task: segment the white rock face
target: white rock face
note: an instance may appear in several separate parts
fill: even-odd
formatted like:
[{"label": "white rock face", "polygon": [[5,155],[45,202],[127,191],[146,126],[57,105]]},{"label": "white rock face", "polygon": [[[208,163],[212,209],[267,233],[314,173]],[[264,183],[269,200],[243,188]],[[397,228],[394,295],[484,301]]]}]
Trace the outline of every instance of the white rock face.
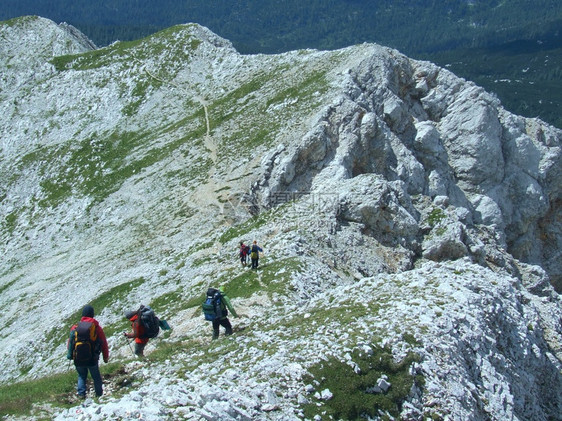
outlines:
[{"label": "white rock face", "polygon": [[[402,407],[402,419],[547,420],[557,418],[562,407],[562,302],[553,285],[560,289],[561,131],[536,120],[515,116],[504,110],[494,96],[430,63],[412,60],[390,49],[370,43],[330,52],[304,50],[278,55],[241,56],[229,42],[197,25],[181,25],[135,43],[120,43],[98,50],[74,29],[39,18],[27,18],[0,25],[0,134],[0,179],[0,382],[9,383],[66,370],[65,337],[83,305],[94,303],[97,318],[107,330],[112,361],[121,361],[124,369],[106,382],[106,397],[67,409],[38,409],[32,418],[104,420],[110,418],[158,420],[164,418],[240,420],[265,419],[277,420],[304,419],[305,408],[319,408],[310,418],[320,419],[339,393],[308,377],[311,368],[333,357],[358,371],[354,351],[373,356],[378,347],[388,347],[397,361],[413,351],[420,359],[407,370],[424,378],[425,387],[413,386]],[[133,360],[120,332],[128,327],[122,313],[142,303],[151,305],[174,327],[170,333],[149,343],[146,361]],[[225,284],[239,314],[232,337],[210,342],[210,329],[198,312],[201,296],[209,284]],[[238,242],[255,240],[264,248],[259,271],[249,272],[237,260]],[[385,394],[395,384],[384,374],[365,391]]]}]

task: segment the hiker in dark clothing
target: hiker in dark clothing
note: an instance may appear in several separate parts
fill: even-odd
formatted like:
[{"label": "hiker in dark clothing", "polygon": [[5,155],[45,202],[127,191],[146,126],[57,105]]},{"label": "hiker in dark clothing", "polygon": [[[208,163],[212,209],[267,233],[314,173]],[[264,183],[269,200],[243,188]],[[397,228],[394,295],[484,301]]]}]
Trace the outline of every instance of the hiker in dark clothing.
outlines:
[{"label": "hiker in dark clothing", "polygon": [[224,327],[226,336],[232,335],[233,331],[232,326],[228,318],[228,312],[229,310],[236,319],[238,315],[234,308],[233,308],[229,298],[224,292],[223,287],[220,287],[218,291],[220,292],[220,308],[219,313],[216,318],[212,319],[213,333],[213,340],[218,338],[220,333],[220,326]]},{"label": "hiker in dark clothing", "polygon": [[67,358],[74,360],[75,367],[78,374],[77,395],[83,399],[86,397],[86,386],[88,371],[93,379],[95,392],[98,397],[103,395],[103,384],[101,374],[99,368],[99,357],[102,353],[104,362],[107,363],[109,358],[109,350],[105,334],[98,321],[94,317],[94,310],[92,306],[86,305],[82,311],[82,316],[79,323],[71,327],[69,338],[67,345]]},{"label": "hiker in dark clothing", "polygon": [[124,316],[131,322],[132,332],[124,332],[124,336],[128,338],[134,338],[135,342],[135,346],[134,353],[139,357],[144,357],[144,350],[150,338],[145,337],[145,329],[140,321],[138,311],[127,311]]},{"label": "hiker in dark clothing", "polygon": [[251,247],[251,251],[250,256],[252,265],[251,268],[253,269],[257,269],[259,262],[259,253],[264,251],[259,247],[256,240],[254,240],[253,244]]},{"label": "hiker in dark clothing", "polygon": [[247,265],[247,261],[248,255],[250,252],[250,246],[244,244],[244,242],[240,242],[239,255],[242,266],[246,266]]}]

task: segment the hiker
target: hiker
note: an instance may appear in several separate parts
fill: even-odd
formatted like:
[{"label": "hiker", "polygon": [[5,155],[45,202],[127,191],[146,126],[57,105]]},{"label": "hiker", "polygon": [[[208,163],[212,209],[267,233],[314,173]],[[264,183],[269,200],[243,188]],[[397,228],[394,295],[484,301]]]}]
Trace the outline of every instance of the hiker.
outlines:
[{"label": "hiker", "polygon": [[86,398],[86,386],[88,371],[94,383],[95,394],[99,397],[103,395],[103,384],[98,362],[100,353],[103,355],[103,361],[107,363],[109,359],[109,349],[105,334],[98,321],[94,317],[94,309],[90,304],[83,307],[81,320],[76,324],[71,327],[69,338],[67,345],[67,358],[74,360],[75,367],[78,374],[77,395],[82,399]]},{"label": "hiker", "polygon": [[210,287],[207,291],[207,297],[205,302],[203,305],[203,310],[206,320],[211,320],[213,328],[213,340],[218,338],[220,333],[220,326],[224,327],[226,336],[232,335],[233,331],[232,326],[228,318],[228,312],[229,310],[236,319],[238,316],[232,305],[228,296],[224,292],[223,286],[218,289],[219,290]]},{"label": "hiker", "polygon": [[134,338],[135,343],[134,354],[139,357],[144,357],[144,350],[150,338],[146,336],[146,331],[145,327],[141,322],[140,313],[145,307],[141,305],[138,311],[127,311],[124,316],[131,322],[132,332],[124,332],[124,336],[128,338]]},{"label": "hiker", "polygon": [[247,265],[247,261],[248,255],[250,252],[250,246],[247,245],[246,246],[242,240],[240,243],[239,251],[239,255],[242,266],[244,267]]},{"label": "hiker", "polygon": [[254,239],[253,244],[251,247],[251,251],[250,256],[252,265],[251,267],[252,269],[256,269],[258,268],[259,260],[259,253],[264,251],[259,247],[256,240],[255,241]]}]

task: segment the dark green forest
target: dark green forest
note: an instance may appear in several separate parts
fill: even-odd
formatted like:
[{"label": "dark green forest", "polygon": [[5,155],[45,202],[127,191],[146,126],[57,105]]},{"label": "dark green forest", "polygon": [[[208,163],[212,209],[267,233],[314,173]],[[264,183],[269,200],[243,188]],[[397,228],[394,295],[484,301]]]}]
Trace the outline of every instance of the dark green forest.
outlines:
[{"label": "dark green forest", "polygon": [[206,26],[219,35],[230,40],[240,53],[275,53],[304,48],[334,49],[365,42],[375,42],[395,48],[412,57],[431,60],[497,94],[506,108],[528,117],[539,117],[562,128],[562,117],[558,114],[562,104],[561,52],[562,0],[307,0],[162,0],[2,0],[0,20],[27,15],[37,15],[74,25],[99,46],[105,46],[117,40],[136,40],[175,24],[193,22]]}]

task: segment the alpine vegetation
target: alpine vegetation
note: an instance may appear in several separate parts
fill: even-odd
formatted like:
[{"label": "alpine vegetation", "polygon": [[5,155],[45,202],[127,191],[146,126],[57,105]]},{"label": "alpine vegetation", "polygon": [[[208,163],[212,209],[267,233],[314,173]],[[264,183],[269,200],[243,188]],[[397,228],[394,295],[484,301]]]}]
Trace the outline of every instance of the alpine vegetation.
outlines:
[{"label": "alpine vegetation", "polygon": [[[370,43],[332,51],[301,50],[277,55],[240,55],[229,42],[194,23],[172,27],[140,41],[117,43],[98,49],[74,28],[33,16],[0,23],[0,179],[0,413],[31,419],[70,419],[313,420],[350,419],[553,420],[562,414],[562,273],[561,258],[561,131],[540,121],[509,114],[492,94],[431,63],[412,60],[397,51]],[[78,323],[84,305],[93,306],[109,347],[108,365],[99,362],[105,382],[102,397],[75,401],[76,374],[65,357],[70,327]],[[123,314],[143,303],[169,324],[135,356],[125,332],[132,327]],[[210,287],[228,294],[231,319],[217,333],[203,315],[202,304]],[[239,244],[259,244],[252,267],[240,263]]]}]

